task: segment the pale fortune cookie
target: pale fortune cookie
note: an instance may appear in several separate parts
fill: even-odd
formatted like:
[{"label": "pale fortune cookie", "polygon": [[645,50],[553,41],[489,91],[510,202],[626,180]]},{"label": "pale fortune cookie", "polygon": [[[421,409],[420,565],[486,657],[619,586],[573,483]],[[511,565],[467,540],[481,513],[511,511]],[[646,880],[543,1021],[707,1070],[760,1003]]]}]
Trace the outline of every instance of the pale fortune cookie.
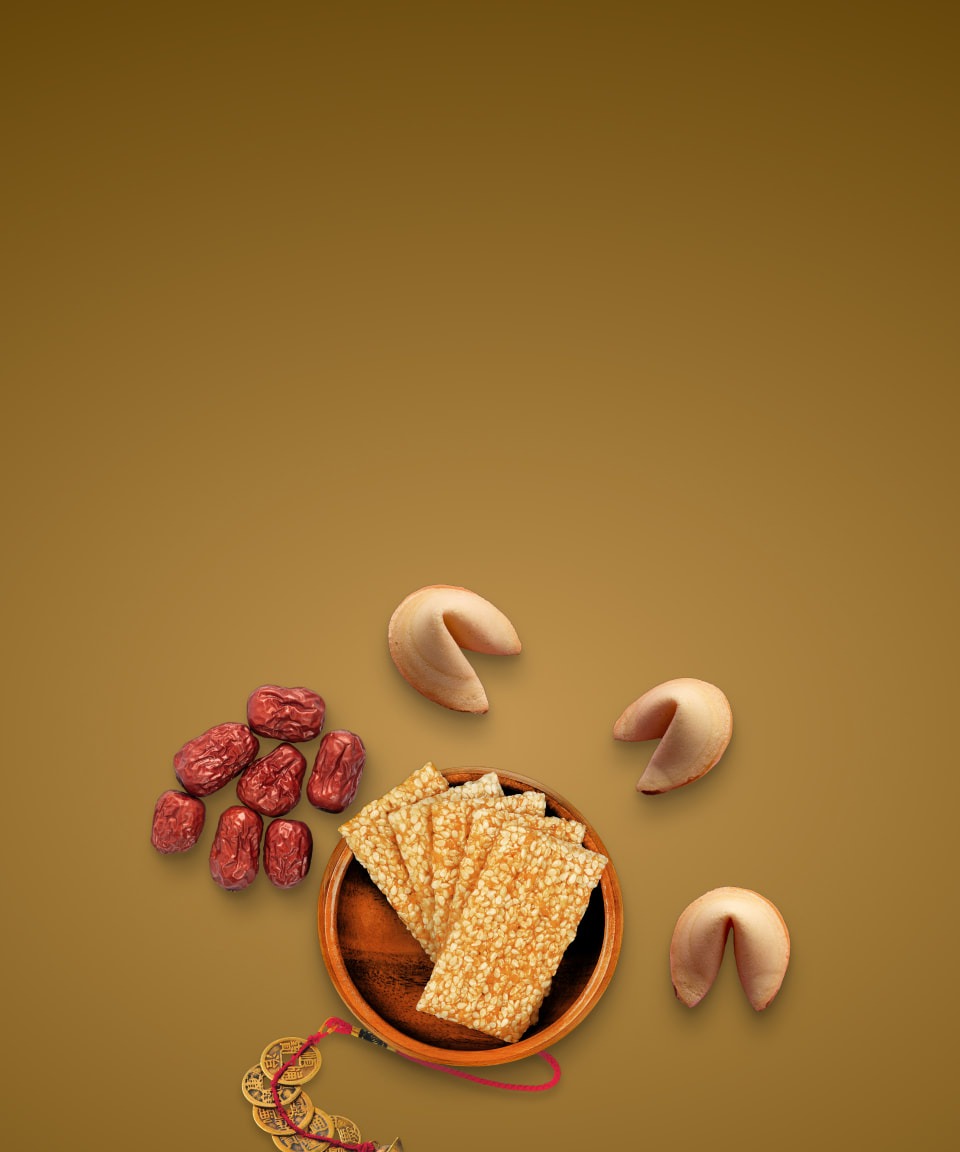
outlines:
[{"label": "pale fortune cookie", "polygon": [[488,712],[488,701],[482,683],[460,648],[483,654],[514,655],[521,650],[520,640],[510,620],[489,601],[462,587],[436,585],[422,588],[406,597],[393,613],[388,626],[388,643],[391,656],[401,674],[416,690],[429,699],[448,708],[462,712],[483,713]]},{"label": "pale fortune cookie", "polygon": [[780,912],[770,901],[752,890],[734,887],[721,887],[708,892],[691,903],[681,914],[674,931],[670,947],[671,977],[676,995],[688,1008],[697,1005],[710,989],[720,969],[728,933],[733,932],[735,958],[740,981],[753,1008],[758,1011],[767,1007],[777,994],[784,978],[790,955],[789,933]]},{"label": "pale fortune cookie", "polygon": [[623,741],[642,741],[656,739],[660,741],[637,785],[637,790],[649,794],[663,793],[699,779],[719,761],[730,740],[732,732],[732,713],[725,694],[712,684],[694,678],[677,678],[652,688],[626,708],[614,725],[613,738]]}]

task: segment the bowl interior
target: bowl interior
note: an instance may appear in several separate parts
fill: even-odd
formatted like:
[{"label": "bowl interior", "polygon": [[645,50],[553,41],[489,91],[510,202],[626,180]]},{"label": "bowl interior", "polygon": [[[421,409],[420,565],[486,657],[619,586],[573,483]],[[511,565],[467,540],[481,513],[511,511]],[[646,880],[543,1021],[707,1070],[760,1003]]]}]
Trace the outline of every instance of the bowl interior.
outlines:
[{"label": "bowl interior", "polygon": [[[575,938],[566,951],[535,1023],[514,1045],[418,1011],[416,1005],[432,971],[432,964],[342,840],[332,855],[323,878],[318,915],[321,945],[327,970],[344,1003],[363,1024],[399,1050],[420,1059],[459,1065],[500,1064],[536,1053],[566,1034],[586,1015],[600,997],[615,968],[622,932],[622,903],[613,864],[608,864],[592,896]],[[547,815],[579,820],[586,825],[585,847],[608,854],[587,821],[560,796],[534,780],[497,772],[505,794],[534,789],[546,793]],[[490,769],[468,768],[443,772],[453,786],[476,778]]]}]

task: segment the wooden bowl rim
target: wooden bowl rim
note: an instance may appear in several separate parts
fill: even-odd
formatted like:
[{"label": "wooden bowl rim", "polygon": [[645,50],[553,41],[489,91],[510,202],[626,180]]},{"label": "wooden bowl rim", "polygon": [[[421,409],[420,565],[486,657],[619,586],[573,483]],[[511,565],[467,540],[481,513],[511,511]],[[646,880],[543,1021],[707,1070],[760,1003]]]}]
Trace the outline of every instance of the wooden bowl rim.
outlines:
[{"label": "wooden bowl rim", "polygon": [[[578,997],[558,1020],[527,1039],[496,1048],[473,1051],[448,1049],[424,1043],[401,1032],[371,1009],[354,984],[340,951],[336,927],[337,902],[341,885],[354,855],[342,838],[332,852],[324,872],[318,904],[318,930],[324,963],[334,987],[346,1006],[365,1026],[398,1051],[415,1059],[456,1066],[473,1067],[503,1064],[537,1054],[571,1032],[587,1015],[599,1000],[613,975],[621,947],[623,931],[623,906],[619,881],[611,860],[604,869],[600,882],[604,913],[604,934],[600,952],[592,974]],[[443,770],[442,774],[453,784],[459,784],[494,770],[504,786],[544,792],[552,804],[586,826],[584,846],[610,857],[600,838],[578,810],[550,787],[528,777],[491,768],[467,767]]]}]

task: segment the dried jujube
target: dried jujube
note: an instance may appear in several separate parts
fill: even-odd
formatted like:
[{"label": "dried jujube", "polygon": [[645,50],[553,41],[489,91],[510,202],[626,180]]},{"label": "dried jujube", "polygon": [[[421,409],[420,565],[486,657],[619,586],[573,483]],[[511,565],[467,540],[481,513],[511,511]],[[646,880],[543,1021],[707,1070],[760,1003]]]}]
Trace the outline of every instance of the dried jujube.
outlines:
[{"label": "dried jujube", "polygon": [[253,731],[263,736],[296,743],[309,741],[316,737],[322,729],[325,715],[325,701],[314,691],[301,687],[286,688],[276,685],[262,685],[248,697],[247,706],[248,723]]},{"label": "dried jujube", "polygon": [[299,802],[307,761],[300,752],[289,744],[281,744],[267,755],[257,760],[244,771],[237,782],[237,796],[246,805],[262,815],[274,817],[286,814]]},{"label": "dried jujube", "polygon": [[259,741],[247,726],[239,723],[224,723],[211,728],[201,735],[183,745],[173,758],[176,777],[185,791],[196,797],[209,795],[222,787],[251,763],[259,750]]},{"label": "dried jujube", "polygon": [[309,869],[312,853],[312,835],[307,825],[300,821],[281,819],[274,821],[268,826],[264,840],[264,869],[271,882],[279,888],[290,888],[303,881]]},{"label": "dried jujube", "polygon": [[260,815],[248,808],[239,805],[227,808],[220,816],[210,856],[210,872],[216,883],[226,890],[235,891],[245,889],[254,880],[259,868],[259,852],[263,823]]},{"label": "dried jujube", "polygon": [[158,851],[165,854],[187,851],[195,845],[203,829],[205,818],[205,808],[201,800],[186,793],[174,790],[167,790],[158,799],[155,807],[152,826],[151,842]]},{"label": "dried jujube", "polygon": [[308,801],[316,807],[329,812],[341,812],[352,802],[356,794],[365,761],[365,748],[359,737],[349,731],[337,730],[328,733],[321,741],[307,788]]}]

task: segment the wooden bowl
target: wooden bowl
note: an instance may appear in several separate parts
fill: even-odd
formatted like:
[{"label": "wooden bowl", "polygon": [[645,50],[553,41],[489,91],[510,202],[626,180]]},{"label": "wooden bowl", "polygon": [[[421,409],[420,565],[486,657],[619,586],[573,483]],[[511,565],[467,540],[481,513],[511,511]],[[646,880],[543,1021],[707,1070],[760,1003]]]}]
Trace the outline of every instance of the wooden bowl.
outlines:
[{"label": "wooden bowl", "polygon": [[[324,962],[332,982],[348,1009],[363,1025],[399,1051],[417,1059],[459,1066],[499,1065],[536,1054],[573,1030],[595,1006],[613,975],[621,945],[623,913],[620,888],[612,862],[606,866],[573,941],[565,953],[537,1021],[518,1042],[509,1044],[474,1030],[417,1011],[416,1005],[433,969],[430,961],[355,858],[343,839],[332,853],[324,874],[318,908],[318,928]],[[497,772],[505,794],[537,789],[546,795],[547,815],[580,821],[586,825],[585,847],[608,855],[597,834],[575,808],[547,786],[522,776]],[[491,769],[463,768],[443,772],[453,786],[479,777]]]}]

